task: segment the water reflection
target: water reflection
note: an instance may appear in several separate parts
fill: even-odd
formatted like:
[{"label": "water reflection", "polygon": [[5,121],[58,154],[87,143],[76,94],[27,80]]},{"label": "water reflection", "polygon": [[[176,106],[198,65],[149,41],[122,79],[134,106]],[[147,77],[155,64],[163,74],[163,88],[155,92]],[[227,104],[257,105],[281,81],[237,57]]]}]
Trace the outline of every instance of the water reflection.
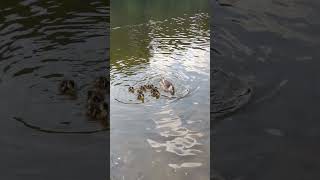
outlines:
[{"label": "water reflection", "polygon": [[[208,2],[204,1],[195,3],[194,1],[148,1],[139,0],[135,1],[118,1],[111,9],[113,15],[111,31],[111,96],[111,160],[111,173],[113,179],[196,179],[209,179],[209,97],[209,23],[209,17],[206,7]],[[135,95],[128,92],[128,86],[137,86],[149,83],[159,87],[160,77],[168,78],[177,87],[174,97],[161,91],[162,96],[158,100],[146,94],[144,104],[137,100]],[[181,8],[181,3],[186,5]],[[121,2],[123,6],[127,8],[120,7]]]},{"label": "water reflection", "polygon": [[[153,114],[153,119],[156,125],[155,128],[157,128],[159,132],[160,136],[171,139],[162,143],[151,139],[147,139],[148,143],[154,148],[158,148],[165,147],[166,152],[170,152],[180,156],[195,155],[203,151],[196,149],[197,145],[201,145],[201,143],[197,142],[197,138],[202,137],[202,133],[196,131],[192,131],[187,128],[183,127],[182,121],[168,105],[168,107],[164,106],[160,112]],[[157,152],[161,152],[161,150],[157,150]]]}]

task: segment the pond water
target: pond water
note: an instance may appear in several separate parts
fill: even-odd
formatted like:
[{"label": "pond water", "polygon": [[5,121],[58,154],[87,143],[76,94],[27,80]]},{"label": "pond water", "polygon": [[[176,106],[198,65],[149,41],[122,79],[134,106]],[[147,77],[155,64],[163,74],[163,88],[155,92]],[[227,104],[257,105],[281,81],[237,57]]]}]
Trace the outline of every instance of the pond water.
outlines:
[{"label": "pond water", "polygon": [[[84,131],[100,129],[101,125],[95,122],[89,122],[85,114],[85,106],[86,90],[97,75],[107,76],[108,47],[109,5],[107,1],[91,0],[79,3],[79,1],[73,0],[40,1],[36,0],[13,1],[0,1],[0,94],[1,144],[4,145],[0,149],[3,158],[0,166],[4,173],[0,175],[1,179],[22,179],[26,176],[36,179],[101,179],[106,177],[106,151],[107,133],[100,133],[92,135],[81,135],[47,134],[27,127],[13,118],[19,119],[41,128],[62,131]],[[58,83],[65,78],[74,79],[79,89],[78,98],[74,100],[58,94]],[[86,171],[88,166],[94,168],[93,172]]]},{"label": "pond water", "polygon": [[[178,0],[174,1],[168,0],[119,0],[111,3],[111,45],[110,49],[111,65],[110,77],[111,89],[110,99],[111,107],[111,129],[110,134],[111,154],[111,179],[124,179],[128,180],[143,179],[161,180],[166,179],[185,179],[209,179],[210,137],[210,111],[209,107],[210,79],[210,43],[208,1]],[[128,86],[137,86],[149,83],[158,87],[161,77],[168,79],[174,84],[176,91],[173,96],[160,90],[161,96],[158,100],[145,93],[145,102],[138,101],[136,95],[128,92]]]},{"label": "pond water", "polygon": [[[108,8],[106,3],[94,1],[89,2],[76,6],[71,0],[69,3],[50,1],[46,2],[28,1],[22,1],[19,3],[5,4],[6,8],[1,9],[2,15],[2,21],[0,25],[1,29],[0,33],[2,37],[0,46],[1,64],[1,82],[2,90],[12,93],[10,102],[24,100],[20,103],[15,102],[17,107],[11,109],[18,110],[16,116],[39,126],[55,129],[77,130],[94,129],[98,128],[95,123],[88,123],[84,115],[85,105],[86,91],[96,76],[101,75],[106,75],[107,69],[107,34]],[[59,95],[58,88],[58,83],[65,78],[70,79],[74,79],[79,90],[78,99],[74,100],[64,96]],[[19,98],[13,97],[15,93],[24,96]],[[60,122],[71,122],[67,126]]]},{"label": "pond water", "polygon": [[250,84],[253,88],[253,95],[246,106],[236,112],[213,125],[214,139],[214,168],[228,179],[241,179],[245,180],[270,179],[276,180],[285,179],[319,179],[319,143],[315,141],[320,136],[319,121],[320,115],[318,111],[320,92],[319,49],[319,1],[313,0],[263,0],[259,1],[251,0],[210,0],[213,16],[211,20],[211,45],[212,51],[211,56],[214,60],[212,64],[214,68],[219,68],[238,77]]}]

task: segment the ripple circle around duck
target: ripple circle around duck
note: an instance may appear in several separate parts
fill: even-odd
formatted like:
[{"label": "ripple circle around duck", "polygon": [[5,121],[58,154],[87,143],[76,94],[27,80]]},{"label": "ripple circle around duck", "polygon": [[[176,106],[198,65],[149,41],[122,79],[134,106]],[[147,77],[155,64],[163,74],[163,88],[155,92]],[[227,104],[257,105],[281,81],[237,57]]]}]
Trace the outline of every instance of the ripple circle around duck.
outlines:
[{"label": "ripple circle around duck", "polygon": [[[192,87],[188,86],[187,84],[187,80],[183,75],[179,75],[167,77],[168,75],[165,76],[148,74],[143,77],[139,77],[135,78],[133,76],[133,79],[141,79],[138,81],[130,82],[122,83],[124,84],[115,85],[116,90],[115,90],[114,94],[114,98],[121,103],[130,104],[138,104],[142,103],[141,101],[137,99],[137,95],[136,91],[140,86],[148,84],[151,84],[158,88],[161,95],[160,99],[155,99],[157,98],[151,96],[150,90],[147,90],[144,94],[145,99],[144,103],[148,103],[163,102],[169,103],[182,98],[190,94],[191,92]],[[161,77],[162,77],[172,82],[175,88],[175,94],[173,95],[162,90],[159,83],[160,83]],[[135,89],[135,93],[128,92],[128,88],[132,85]]]}]

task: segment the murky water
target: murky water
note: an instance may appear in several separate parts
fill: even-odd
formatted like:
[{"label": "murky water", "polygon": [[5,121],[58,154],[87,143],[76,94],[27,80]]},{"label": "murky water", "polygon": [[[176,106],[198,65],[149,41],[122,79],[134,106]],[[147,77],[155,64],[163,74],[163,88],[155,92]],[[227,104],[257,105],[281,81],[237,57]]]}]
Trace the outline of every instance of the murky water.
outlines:
[{"label": "murky water", "polygon": [[[107,1],[101,1],[91,0],[83,2],[72,0],[41,1],[36,0],[0,1],[0,94],[1,100],[0,104],[1,134],[1,151],[2,159],[1,168],[3,172],[0,179],[20,179],[25,176],[37,179],[101,179],[106,177],[106,148],[107,136],[105,132],[92,135],[69,135],[47,134],[28,127],[17,121],[13,117],[24,121],[40,128],[62,131],[83,131],[100,129],[101,125],[95,122],[89,122],[85,112],[85,106],[86,90],[96,76],[107,74],[108,47],[109,5]],[[65,78],[75,79],[78,87],[78,98],[74,100],[58,94],[58,83]],[[87,172],[87,166],[92,167],[94,172]],[[24,164],[20,164],[23,158]]]},{"label": "murky water", "polygon": [[[76,5],[75,1],[67,3],[58,1],[48,1],[44,2],[32,1],[20,1],[22,2],[9,4],[2,3],[0,29],[1,40],[0,45],[1,67],[1,86],[3,91],[11,92],[10,101],[15,104],[16,108],[9,108],[16,111],[15,116],[42,127],[57,129],[81,130],[98,128],[96,123],[88,123],[84,113],[85,109],[85,105],[86,91],[96,76],[101,75],[106,75],[107,69],[107,45],[108,37],[107,33],[108,23],[108,7],[105,2],[95,1],[89,1],[80,5]],[[79,91],[77,100],[71,100],[67,97],[59,95],[58,88],[59,82],[65,78],[75,80]],[[16,94],[24,96],[18,98]]]},{"label": "murky water", "polygon": [[[111,92],[110,96],[111,106],[111,178],[131,180],[140,179],[209,179],[210,125],[209,112],[209,103],[210,39],[208,6],[207,1],[163,1],[124,0],[111,3],[111,74]],[[162,95],[158,100],[146,93],[144,103],[138,100],[136,95],[128,92],[128,86],[137,86],[150,83],[158,87],[161,76],[168,79],[175,85],[176,92],[173,96],[160,90]]]},{"label": "murky water", "polygon": [[212,38],[211,40],[213,67],[220,68],[226,72],[231,73],[249,83],[253,88],[253,95],[248,105],[221,121],[214,124],[214,168],[228,179],[241,179],[245,180],[268,179],[319,179],[319,174],[317,170],[320,165],[318,156],[320,145],[313,140],[319,137],[319,115],[318,111],[319,103],[319,61],[319,20],[319,2],[314,0],[303,1],[299,0],[288,0],[284,1],[272,0],[257,1],[253,0],[221,0],[217,1],[211,0],[212,11],[214,15],[211,21]]}]

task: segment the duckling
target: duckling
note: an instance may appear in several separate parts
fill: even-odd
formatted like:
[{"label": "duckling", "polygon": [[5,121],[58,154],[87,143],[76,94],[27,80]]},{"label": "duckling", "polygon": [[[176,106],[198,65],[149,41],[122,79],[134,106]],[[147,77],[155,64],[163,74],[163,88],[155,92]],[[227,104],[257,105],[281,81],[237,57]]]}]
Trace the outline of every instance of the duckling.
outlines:
[{"label": "duckling", "polygon": [[87,102],[88,104],[93,103],[100,103],[104,101],[105,99],[105,95],[102,91],[94,90],[89,90],[87,96]]},{"label": "duckling", "polygon": [[160,85],[162,89],[166,92],[168,92],[172,95],[176,94],[175,93],[175,89],[172,83],[169,81],[163,78],[160,80]]},{"label": "duckling", "polygon": [[90,103],[89,105],[88,103],[87,114],[91,119],[92,117],[92,120],[102,120],[104,115],[105,117],[106,115],[106,111],[103,111],[103,103]]},{"label": "duckling", "polygon": [[108,105],[107,103],[103,103],[101,108],[101,112],[98,114],[97,118],[102,126],[106,128],[108,128],[110,125]]},{"label": "duckling", "polygon": [[151,92],[151,96],[153,97],[157,97],[155,98],[158,99],[160,98],[160,92],[157,90],[155,90]]},{"label": "duckling", "polygon": [[88,103],[87,108],[87,115],[92,118],[96,118],[95,117],[98,112],[98,107],[99,103],[90,102],[92,103]]},{"label": "duckling", "polygon": [[129,92],[134,93],[135,89],[134,91],[134,87],[130,86],[128,89]]},{"label": "duckling", "polygon": [[98,111],[95,117],[97,120],[103,121],[107,121],[108,113],[109,115],[108,110],[108,104],[104,102],[105,103],[100,103],[98,106]]},{"label": "duckling", "polygon": [[139,94],[143,94],[143,91],[140,89],[138,89],[137,92]]},{"label": "duckling", "polygon": [[141,88],[139,88],[141,91],[146,92],[146,88],[143,84],[142,86],[139,87]]},{"label": "duckling", "polygon": [[146,87],[146,89],[152,89],[154,86],[151,84],[147,84]]},{"label": "duckling", "polygon": [[109,84],[109,81],[107,80],[108,79],[102,76],[99,76],[94,82],[94,87],[98,89],[110,89],[108,88]]},{"label": "duckling", "polygon": [[143,103],[144,101],[144,94],[142,93],[140,94],[138,94],[137,99],[142,101]]},{"label": "duckling", "polygon": [[72,80],[64,80],[60,83],[59,88],[59,90],[61,94],[69,95],[74,96],[76,95],[76,91],[75,82]]},{"label": "duckling", "polygon": [[151,93],[155,91],[159,91],[158,88],[158,87],[153,86],[150,91]]},{"label": "duckling", "polygon": [[152,97],[156,97],[158,99],[160,96],[160,92],[156,89],[158,88],[155,88],[151,89],[151,95]]}]

